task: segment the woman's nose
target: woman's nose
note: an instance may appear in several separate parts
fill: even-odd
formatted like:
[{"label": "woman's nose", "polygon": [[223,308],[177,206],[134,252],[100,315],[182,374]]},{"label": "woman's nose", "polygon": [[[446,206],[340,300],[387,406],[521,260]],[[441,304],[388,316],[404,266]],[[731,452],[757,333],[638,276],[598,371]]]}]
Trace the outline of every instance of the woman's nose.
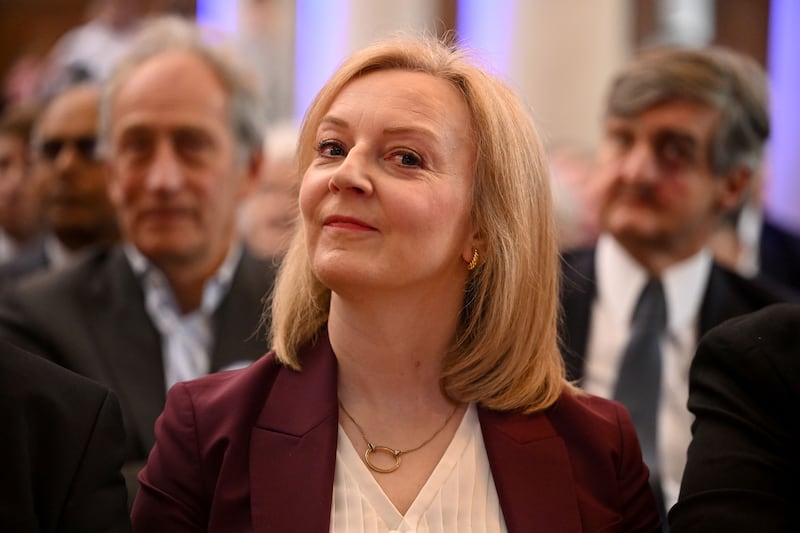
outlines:
[{"label": "woman's nose", "polygon": [[331,192],[338,193],[350,191],[365,196],[371,195],[373,191],[373,183],[375,172],[375,166],[370,160],[368,154],[361,152],[356,149],[351,149],[332,173],[329,180],[329,189]]}]

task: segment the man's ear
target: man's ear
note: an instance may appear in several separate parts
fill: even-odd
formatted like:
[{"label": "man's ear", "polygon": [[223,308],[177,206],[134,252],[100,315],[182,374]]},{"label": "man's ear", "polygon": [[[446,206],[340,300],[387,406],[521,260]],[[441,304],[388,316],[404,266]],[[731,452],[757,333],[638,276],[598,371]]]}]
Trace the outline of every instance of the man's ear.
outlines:
[{"label": "man's ear", "polygon": [[264,165],[264,157],[262,149],[254,152],[249,156],[245,167],[243,170],[244,175],[240,192],[240,196],[244,197],[248,195],[256,189],[262,177],[262,173]]},{"label": "man's ear", "polygon": [[753,179],[753,171],[746,167],[742,166],[733,169],[723,176],[720,182],[720,189],[718,199],[718,205],[721,211],[727,211],[740,205],[746,197],[749,191],[751,186],[755,186]]}]

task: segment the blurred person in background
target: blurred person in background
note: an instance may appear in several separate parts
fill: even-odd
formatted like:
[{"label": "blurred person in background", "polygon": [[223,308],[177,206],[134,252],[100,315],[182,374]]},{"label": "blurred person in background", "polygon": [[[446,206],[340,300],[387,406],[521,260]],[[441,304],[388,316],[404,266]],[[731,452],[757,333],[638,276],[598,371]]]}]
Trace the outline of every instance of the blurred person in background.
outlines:
[{"label": "blurred person in background", "polygon": [[265,258],[279,258],[284,254],[290,242],[295,225],[298,209],[299,180],[297,174],[295,153],[297,145],[298,130],[293,124],[287,123],[274,126],[266,130],[265,155],[262,174],[259,184],[255,191],[245,199],[241,207],[240,220],[240,227],[247,246],[255,255]]},{"label": "blurred person in background", "polygon": [[579,147],[568,144],[562,144],[552,147],[548,152],[548,160],[553,188],[554,202],[559,244],[561,249],[570,249],[593,244],[596,240],[598,232],[599,185],[598,180],[592,179],[594,162],[592,153]]},{"label": "blurred person in background", "polygon": [[690,437],[691,414],[687,411],[688,371],[698,338],[712,327],[729,318],[755,310],[772,303],[789,300],[791,296],[729,270],[715,262],[708,243],[725,213],[738,206],[759,169],[769,129],[765,73],[753,59],[721,48],[698,50],[664,48],[643,53],[624,67],[611,84],[594,179],[601,182],[599,209],[601,232],[596,247],[564,253],[562,296],[564,318],[562,336],[568,375],[589,392],[623,401],[632,413],[651,474],[651,482],[665,512],[676,501]]},{"label": "blurred person in background", "polygon": [[[10,110],[0,117],[0,266],[14,259],[30,247],[35,247],[41,237],[43,224],[37,187],[31,172],[31,164],[29,156],[29,143],[35,117],[35,110],[31,108]],[[0,275],[0,286],[2,283],[2,275]]]},{"label": "blurred person in background", "polygon": [[116,64],[129,48],[137,32],[146,7],[144,0],[90,0],[87,7],[87,23],[70,30],[56,42],[49,54],[43,77],[40,81],[42,93],[46,95],[54,94],[73,84],[85,82],[101,82],[107,79]]},{"label": "blurred person in background", "polygon": [[119,234],[115,211],[108,196],[106,163],[97,151],[99,116],[100,87],[92,84],[79,84],[63,91],[46,104],[36,120],[31,140],[32,173],[37,185],[41,211],[46,231],[38,246],[30,249],[0,270],[0,282],[7,285],[38,271],[58,269],[97,248],[109,246],[118,240]]},{"label": "blurred person in background", "polygon": [[751,185],[743,202],[727,214],[712,238],[711,247],[716,257],[721,263],[747,277],[758,277],[769,283],[776,283],[800,294],[800,236],[770,219],[762,203],[763,173],[759,173]]},{"label": "blurred person in background", "polygon": [[[272,287],[272,266],[254,259],[242,246],[236,228],[236,208],[260,178],[262,124],[259,97],[231,59],[206,46],[195,26],[180,18],[155,19],[104,88],[101,110],[101,152],[108,156],[110,197],[118,215],[124,242],[93,254],[61,270],[9,289],[0,300],[0,336],[111,388],[120,399],[127,435],[125,474],[131,498],[135,494],[136,476],[154,441],[153,424],[163,406],[167,389],[178,382],[221,370],[245,366],[268,351],[265,340],[257,334],[263,298]],[[69,142],[63,157],[78,157],[77,148]]]}]

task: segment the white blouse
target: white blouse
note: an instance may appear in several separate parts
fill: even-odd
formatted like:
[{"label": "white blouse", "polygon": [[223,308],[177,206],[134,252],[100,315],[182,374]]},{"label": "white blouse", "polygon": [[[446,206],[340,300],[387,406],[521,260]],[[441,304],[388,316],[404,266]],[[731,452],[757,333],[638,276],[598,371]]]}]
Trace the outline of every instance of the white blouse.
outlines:
[{"label": "white blouse", "polygon": [[445,453],[404,516],[397,510],[383,491],[342,429],[339,425],[330,531],[337,533],[441,533],[456,531],[471,531],[491,533],[503,533],[507,531],[489,465],[475,405],[470,405]]}]

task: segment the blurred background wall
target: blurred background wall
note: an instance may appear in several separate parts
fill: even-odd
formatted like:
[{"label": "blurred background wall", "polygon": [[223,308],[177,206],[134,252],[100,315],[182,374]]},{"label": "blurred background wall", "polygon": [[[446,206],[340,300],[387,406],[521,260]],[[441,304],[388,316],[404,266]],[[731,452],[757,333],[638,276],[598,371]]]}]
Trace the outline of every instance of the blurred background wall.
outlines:
[{"label": "blurred background wall", "polygon": [[[271,121],[299,120],[313,95],[336,66],[349,52],[394,31],[420,31],[449,36],[473,48],[486,66],[505,79],[529,105],[548,146],[569,146],[590,152],[598,140],[604,91],[611,76],[637,49],[669,42],[694,46],[718,43],[752,55],[768,69],[773,87],[773,119],[775,126],[767,173],[766,201],[776,220],[800,232],[800,112],[797,95],[800,90],[800,36],[800,2],[787,0],[141,0],[149,13],[175,12],[194,17],[217,39],[231,46],[254,68],[259,83],[269,98],[268,117]],[[64,32],[86,20],[95,0],[0,0],[0,76],[4,77],[30,59],[41,58]]]}]

